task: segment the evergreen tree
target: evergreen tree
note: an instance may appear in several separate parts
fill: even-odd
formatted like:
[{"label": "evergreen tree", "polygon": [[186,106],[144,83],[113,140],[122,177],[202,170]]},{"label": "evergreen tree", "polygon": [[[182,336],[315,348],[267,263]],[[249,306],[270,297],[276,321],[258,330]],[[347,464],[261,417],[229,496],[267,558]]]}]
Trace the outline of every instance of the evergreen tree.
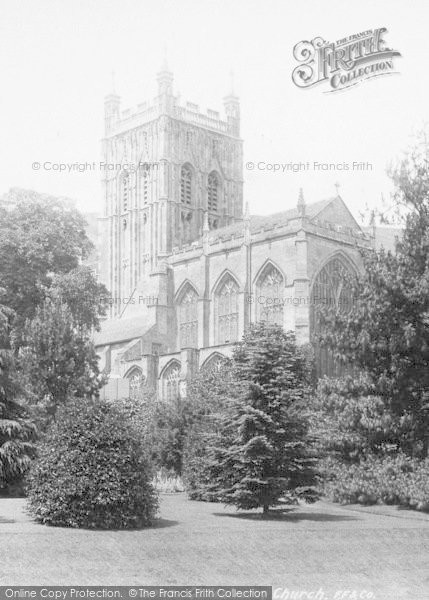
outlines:
[{"label": "evergreen tree", "polygon": [[429,447],[429,204],[429,191],[428,146],[424,141],[415,147],[392,173],[395,189],[396,206],[402,210],[405,228],[402,238],[397,244],[396,253],[382,251],[368,251],[363,254],[365,270],[353,286],[354,304],[347,314],[328,310],[322,311],[321,318],[325,329],[321,341],[333,350],[338,360],[349,364],[367,375],[374,386],[373,393],[383,401],[384,407],[400,425],[396,439],[391,440],[397,448],[416,456],[427,457]]},{"label": "evergreen tree", "polygon": [[34,424],[29,420],[25,407],[14,399],[17,392],[13,382],[12,373],[14,366],[9,340],[10,322],[12,311],[0,304],[0,491],[19,479],[26,471],[34,454],[34,443],[36,432]]},{"label": "evergreen tree", "polygon": [[311,429],[315,437],[318,457],[322,459],[328,457],[338,460],[347,465],[358,463],[369,456],[382,456],[394,450],[397,439],[406,433],[409,424],[406,420],[396,417],[391,411],[387,410],[382,398],[376,395],[376,386],[366,374],[362,373],[353,376],[349,375],[339,378],[323,378],[319,380],[316,392],[312,396],[309,406],[311,413],[310,417]]},{"label": "evergreen tree", "polygon": [[318,497],[313,486],[315,482],[314,459],[311,454],[311,441],[308,434],[308,420],[305,414],[305,398],[309,383],[309,373],[307,361],[304,351],[297,347],[293,332],[284,332],[281,327],[258,323],[250,328],[236,348],[233,356],[234,374],[237,384],[245,386],[222,416],[220,443],[212,450],[212,476],[220,497],[225,503],[232,504],[241,509],[263,508],[265,514],[270,507],[283,502],[294,502],[301,498],[312,502]]}]

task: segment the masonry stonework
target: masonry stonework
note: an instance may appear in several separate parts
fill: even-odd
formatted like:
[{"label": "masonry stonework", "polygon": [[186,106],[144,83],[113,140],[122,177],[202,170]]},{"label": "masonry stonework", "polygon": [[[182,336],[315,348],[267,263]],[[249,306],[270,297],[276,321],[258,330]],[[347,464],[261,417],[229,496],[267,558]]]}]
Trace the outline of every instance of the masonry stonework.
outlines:
[{"label": "masonry stonework", "polygon": [[269,216],[252,216],[243,210],[242,142],[240,138],[240,112],[238,99],[232,93],[224,101],[225,117],[210,109],[204,115],[194,103],[180,104],[172,89],[173,78],[166,65],[158,75],[158,95],[151,104],[140,104],[136,111],[120,112],[120,99],[115,93],[108,96],[105,103],[105,137],[103,141],[103,162],[116,168],[106,169],[103,181],[104,213],[100,220],[101,263],[99,272],[112,297],[110,314],[96,338],[96,344],[103,368],[110,374],[110,381],[103,394],[110,396],[134,390],[143,382],[167,398],[186,394],[186,383],[200,368],[207,368],[232,352],[233,345],[252,321],[263,320],[280,324],[287,330],[295,330],[299,344],[311,341],[310,300],[314,283],[337,302],[341,293],[325,266],[331,262],[353,272],[363,269],[359,250],[373,246],[373,238],[362,230],[339,195],[307,205],[301,191],[296,208]]}]

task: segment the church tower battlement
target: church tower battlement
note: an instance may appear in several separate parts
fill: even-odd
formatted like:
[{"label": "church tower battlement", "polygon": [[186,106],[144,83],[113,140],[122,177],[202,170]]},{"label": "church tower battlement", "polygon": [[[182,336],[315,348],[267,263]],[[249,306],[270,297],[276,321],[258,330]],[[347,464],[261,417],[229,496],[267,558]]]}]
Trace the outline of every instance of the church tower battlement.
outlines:
[{"label": "church tower battlement", "polygon": [[158,93],[152,102],[140,104],[136,110],[121,111],[121,99],[114,91],[105,98],[105,136],[102,142],[102,158],[104,213],[100,223],[101,243],[108,251],[102,261],[101,278],[114,297],[128,297],[146,275],[158,270],[174,248],[180,248],[201,238],[205,213],[211,230],[241,221],[243,210],[243,156],[240,135],[240,108],[238,99],[232,91],[224,100],[224,117],[212,109],[203,114],[195,103],[182,103],[173,92],[173,75],[165,63],[157,76]]}]

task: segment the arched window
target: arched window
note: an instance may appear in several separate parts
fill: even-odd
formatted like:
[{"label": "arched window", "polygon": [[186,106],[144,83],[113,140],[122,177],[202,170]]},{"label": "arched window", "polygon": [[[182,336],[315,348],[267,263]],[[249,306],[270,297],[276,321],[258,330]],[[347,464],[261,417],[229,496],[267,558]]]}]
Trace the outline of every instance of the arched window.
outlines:
[{"label": "arched window", "polygon": [[284,296],[284,289],[285,283],[284,278],[280,271],[272,264],[268,264],[263,270],[258,279],[256,287],[257,294],[256,295],[257,319],[272,324],[283,326]]},{"label": "arched window", "polygon": [[144,377],[140,368],[133,368],[127,376],[127,379],[129,379],[129,396],[133,399],[138,398],[140,392],[144,383]]},{"label": "arched window", "polygon": [[203,364],[200,370],[207,372],[217,372],[221,371],[228,359],[224,356],[218,353],[213,353]]},{"label": "arched window", "polygon": [[316,367],[319,375],[338,375],[345,371],[344,367],[336,362],[330,350],[320,346],[317,336],[322,332],[321,318],[321,308],[326,307],[331,307],[343,312],[349,312],[353,302],[352,281],[356,275],[356,271],[343,259],[337,256],[331,259],[319,272],[315,278],[311,289],[310,302],[310,335],[315,348]]},{"label": "arched window", "polygon": [[198,343],[198,295],[194,289],[189,284],[182,294],[178,305],[179,335],[179,340],[180,348],[192,347],[193,348],[197,347]]},{"label": "arched window", "polygon": [[238,293],[239,289],[237,283],[231,276],[227,276],[219,286],[215,295],[215,317],[216,339],[218,344],[228,343],[237,341],[238,337]]},{"label": "arched window", "polygon": [[219,178],[216,172],[213,171],[209,174],[208,179],[208,201],[207,205],[209,211],[215,212],[218,210],[219,198]]},{"label": "arched window", "polygon": [[126,212],[128,211],[129,191],[129,177],[128,173],[123,174],[122,183],[122,212]]},{"label": "arched window", "polygon": [[177,361],[173,361],[165,370],[162,376],[162,391],[163,399],[169,402],[173,402],[177,400],[179,396],[180,370],[180,365]]},{"label": "arched window", "polygon": [[146,164],[143,164],[141,170],[140,174],[141,188],[141,195],[143,203],[143,204],[147,204],[148,202],[149,172]]},{"label": "arched window", "polygon": [[192,171],[190,165],[184,165],[181,169],[181,202],[185,204],[190,205],[192,200]]}]

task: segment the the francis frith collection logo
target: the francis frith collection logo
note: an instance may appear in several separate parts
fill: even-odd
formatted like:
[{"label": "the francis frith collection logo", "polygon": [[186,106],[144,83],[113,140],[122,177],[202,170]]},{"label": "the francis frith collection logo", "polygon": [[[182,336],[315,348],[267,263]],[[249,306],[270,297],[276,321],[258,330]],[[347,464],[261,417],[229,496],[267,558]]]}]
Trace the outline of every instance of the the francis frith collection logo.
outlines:
[{"label": "the francis frith collection logo", "polygon": [[393,59],[402,55],[398,52],[387,47],[383,36],[387,32],[387,28],[379,28],[352,35],[334,42],[328,42],[319,36],[310,41],[302,41],[296,44],[293,49],[294,58],[300,63],[294,70],[292,74],[292,80],[298,87],[307,88],[324,82],[329,84],[330,88],[326,92],[334,92],[349,88],[365,80],[375,77],[395,74]]}]

